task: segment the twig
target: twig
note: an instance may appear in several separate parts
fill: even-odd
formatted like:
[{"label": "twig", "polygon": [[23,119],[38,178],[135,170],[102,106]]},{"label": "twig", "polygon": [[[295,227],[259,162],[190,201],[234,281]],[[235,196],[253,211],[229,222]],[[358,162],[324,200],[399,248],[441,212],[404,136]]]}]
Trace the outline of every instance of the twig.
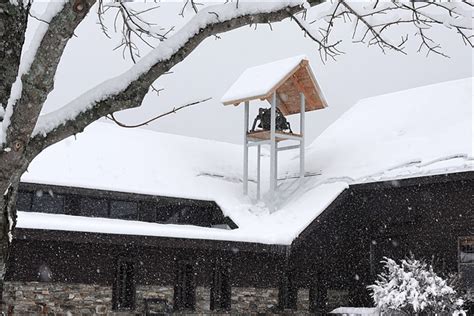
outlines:
[{"label": "twig", "polygon": [[128,128],[136,128],[147,125],[148,124],[158,119],[168,115],[176,113],[178,111],[191,106],[208,101],[212,99],[211,97],[208,98],[196,101],[177,107],[175,107],[171,110],[154,117],[142,123],[134,125],[127,125],[118,121],[115,117],[113,113],[111,113],[110,116],[106,116],[114,122],[121,127]]}]

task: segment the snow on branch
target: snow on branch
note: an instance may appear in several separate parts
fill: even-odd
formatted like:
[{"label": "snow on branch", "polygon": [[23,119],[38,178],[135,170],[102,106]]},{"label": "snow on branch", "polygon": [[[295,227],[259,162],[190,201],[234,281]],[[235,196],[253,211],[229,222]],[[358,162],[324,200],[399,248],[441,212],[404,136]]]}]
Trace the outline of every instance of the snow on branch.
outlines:
[{"label": "snow on branch", "polygon": [[153,5],[149,8],[142,10],[137,10],[130,7],[128,3],[124,2],[119,2],[107,3],[102,0],[99,1],[97,13],[99,19],[99,23],[104,34],[110,38],[108,28],[105,24],[104,19],[104,15],[111,10],[116,10],[113,26],[116,33],[121,33],[122,37],[122,41],[115,49],[123,48],[123,54],[128,53],[134,63],[140,56],[137,41],[140,42],[153,49],[154,47],[150,40],[164,41],[174,29],[173,27],[167,29],[160,26],[145,19],[143,15],[161,7],[158,5]]},{"label": "snow on branch", "polygon": [[[64,7],[65,1],[56,1],[48,4],[48,6],[40,19],[45,22],[40,24],[37,28],[30,45],[26,51],[24,47],[22,54],[20,64],[16,80],[12,85],[9,99],[4,112],[3,119],[0,130],[0,145],[6,142],[7,130],[10,124],[10,119],[13,113],[13,107],[21,96],[23,88],[22,80],[22,76],[28,73],[35,58],[39,47],[48,29],[48,24],[62,9]],[[23,4],[22,0],[19,4]]]},{"label": "snow on branch", "polygon": [[416,260],[413,257],[401,260],[399,264],[391,258],[385,258],[382,262],[384,265],[384,270],[379,276],[375,284],[367,287],[372,291],[372,297],[375,303],[383,312],[396,311],[400,311],[410,315],[422,312],[426,312],[429,314],[443,314],[441,313],[460,311],[464,302],[460,296],[456,291],[449,283],[434,272],[433,268],[421,260]]},{"label": "snow on branch", "polygon": [[[81,114],[96,107],[109,108],[102,116],[116,111],[139,106],[149,87],[158,76],[166,72],[173,66],[182,59],[203,40],[209,36],[230,30],[253,23],[266,23],[281,20],[302,9],[302,0],[287,0],[278,2],[240,3],[238,8],[232,3],[210,6],[201,10],[184,26],[170,37],[163,41],[153,50],[134,64],[128,71],[114,78],[108,80],[88,91],[66,105],[54,112],[40,116],[32,136],[45,135],[69,121],[75,120]],[[129,96],[134,89],[135,91],[134,97],[122,99],[125,95]]]},{"label": "snow on branch", "polygon": [[429,35],[429,31],[436,26],[441,26],[452,30],[461,37],[465,44],[473,47],[472,22],[472,15],[473,7],[471,3],[465,2],[458,3],[437,1],[429,2],[380,1],[372,2],[351,2],[343,0],[333,1],[328,11],[318,13],[311,21],[306,21],[306,13],[301,17],[295,17],[295,21],[305,32],[312,39],[319,45],[319,51],[324,62],[329,57],[333,58],[342,53],[338,48],[339,40],[331,40],[333,30],[335,25],[340,22],[346,23],[351,22],[353,26],[352,40],[356,43],[363,43],[369,46],[377,46],[384,52],[391,50],[399,53],[406,54],[405,44],[408,40],[409,34],[401,34],[393,28],[402,25],[411,25],[414,32],[415,38],[419,40],[419,46],[418,51],[426,51],[426,55],[433,53],[443,56],[448,57],[441,49],[440,45]]},{"label": "snow on branch", "polygon": [[337,47],[341,40],[339,40],[333,43],[328,43],[328,37],[324,31],[314,29],[306,20],[295,15],[293,18],[298,25],[305,33],[307,35],[314,41],[318,44],[319,48],[319,52],[321,60],[326,61],[330,56],[333,60],[334,58],[342,53]]},{"label": "snow on branch", "polygon": [[[194,12],[194,17],[179,30],[173,33],[159,28],[141,18],[142,11],[133,11],[125,3],[102,4],[102,15],[105,10],[118,9],[117,15],[123,18],[124,45],[134,57],[138,57],[134,49],[132,37],[158,39],[159,43],[149,54],[141,58],[126,72],[121,75],[106,81],[85,93],[56,111],[40,116],[31,135],[37,141],[52,134],[49,139],[40,141],[44,146],[79,132],[94,120],[121,110],[140,106],[143,99],[155,80],[181,61],[206,38],[224,32],[246,25],[275,22],[291,17],[306,34],[319,45],[319,51],[322,59],[333,58],[342,53],[338,47],[340,40],[332,40],[332,34],[336,23],[352,21],[354,29],[353,41],[377,46],[384,52],[389,49],[405,54],[404,44],[409,37],[398,34],[396,40],[389,31],[393,26],[408,24],[413,25],[421,39],[420,50],[427,48],[429,52],[442,53],[438,46],[434,44],[428,34],[431,27],[437,25],[446,27],[459,33],[465,42],[472,46],[472,22],[467,13],[472,11],[472,6],[465,2],[448,4],[439,2],[419,3],[392,2],[358,3],[339,0],[332,3],[329,11],[317,13],[315,20],[311,21],[307,18],[310,8],[322,2],[317,0],[287,0],[279,2],[241,2],[237,1],[199,8],[197,2],[191,1],[184,4],[183,13],[188,5]],[[104,33],[108,31],[102,25]]]}]

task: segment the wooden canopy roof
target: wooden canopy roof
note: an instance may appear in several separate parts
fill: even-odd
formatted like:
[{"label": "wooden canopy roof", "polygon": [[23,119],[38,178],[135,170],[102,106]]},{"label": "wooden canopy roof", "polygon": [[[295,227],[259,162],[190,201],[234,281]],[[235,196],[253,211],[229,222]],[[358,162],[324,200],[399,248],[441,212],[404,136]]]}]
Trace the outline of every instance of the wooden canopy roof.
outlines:
[{"label": "wooden canopy roof", "polygon": [[224,105],[234,104],[236,106],[243,102],[259,99],[266,100],[271,103],[273,92],[276,92],[278,100],[278,106],[284,115],[288,115],[300,113],[300,93],[305,94],[306,108],[306,112],[325,108],[327,105],[326,101],[316,80],[308,60],[304,55],[291,58],[247,69],[238,79],[225,95],[222,99]]}]

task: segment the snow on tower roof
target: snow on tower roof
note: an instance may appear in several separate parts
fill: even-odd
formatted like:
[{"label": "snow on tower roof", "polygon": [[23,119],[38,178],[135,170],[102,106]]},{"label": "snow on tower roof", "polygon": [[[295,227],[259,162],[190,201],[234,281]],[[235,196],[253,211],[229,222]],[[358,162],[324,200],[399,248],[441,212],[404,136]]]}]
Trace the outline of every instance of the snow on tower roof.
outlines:
[{"label": "snow on tower roof", "polygon": [[304,93],[306,98],[306,111],[311,111],[327,107],[327,104],[316,80],[308,59],[305,55],[300,55],[246,69],[224,95],[221,100],[224,105],[228,105],[232,104],[237,105],[243,102],[258,99],[267,99],[270,103],[272,94],[275,90],[279,99],[279,107],[284,115],[299,113],[300,109],[300,103],[299,92]]},{"label": "snow on tower roof", "polygon": [[[249,198],[242,195],[242,146],[160,133],[142,129],[130,130],[103,123],[95,123],[79,135],[49,147],[36,158],[21,179],[25,182],[61,185],[200,199],[214,200],[239,227],[233,230],[216,229],[186,225],[157,224],[113,219],[88,218],[76,216],[19,212],[17,227],[138,235],[251,242],[288,245],[327,207],[351,184],[473,170],[472,89],[473,77],[398,92],[361,100],[320,135],[306,150],[307,171],[313,175],[306,177],[302,188],[292,177],[298,173],[298,154],[290,151],[281,153],[280,178],[287,178],[280,182],[276,212],[270,213],[264,204],[254,204]],[[251,164],[250,175],[255,174],[255,166]],[[250,195],[254,195],[256,187],[250,186]]]}]

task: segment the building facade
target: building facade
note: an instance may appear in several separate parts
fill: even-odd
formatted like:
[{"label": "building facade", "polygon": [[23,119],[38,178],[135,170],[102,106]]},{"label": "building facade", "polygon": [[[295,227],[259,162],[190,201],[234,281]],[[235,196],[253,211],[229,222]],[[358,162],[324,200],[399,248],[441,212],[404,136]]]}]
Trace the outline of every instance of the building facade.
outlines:
[{"label": "building facade", "polygon": [[[13,315],[25,313],[52,314],[95,314],[100,315],[170,313],[263,313],[324,314],[339,306],[372,306],[367,285],[372,284],[381,269],[380,261],[385,257],[400,259],[411,254],[432,263],[439,274],[460,273],[464,287],[473,289],[474,283],[474,218],[472,194],[474,171],[393,181],[351,185],[306,228],[290,246],[226,241],[100,233],[81,231],[16,228],[2,297],[4,310]],[[196,225],[218,230],[238,228],[232,219],[225,217],[214,202],[31,184],[21,186],[18,201],[18,210],[26,212],[40,212],[91,217],[91,225],[95,225],[92,216],[180,225]]]}]

